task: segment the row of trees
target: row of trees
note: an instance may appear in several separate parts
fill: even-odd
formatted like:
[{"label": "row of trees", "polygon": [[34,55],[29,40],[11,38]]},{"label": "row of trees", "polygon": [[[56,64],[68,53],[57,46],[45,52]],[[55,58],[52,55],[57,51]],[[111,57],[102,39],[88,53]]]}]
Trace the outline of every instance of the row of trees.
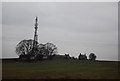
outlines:
[{"label": "row of trees", "polygon": [[[23,40],[18,43],[16,47],[16,53],[20,56],[27,56],[25,57],[30,56],[31,52],[32,54],[32,55],[34,58],[35,60],[37,57],[41,57],[42,58],[44,56],[50,56],[57,53],[57,49],[56,45],[52,44],[53,43],[39,44],[37,41],[37,45],[35,49],[34,50],[36,52],[32,53],[31,51],[33,50],[33,43],[34,41],[31,39],[27,40]],[[30,59],[29,57],[28,59]]]},{"label": "row of trees", "polygon": [[[55,45],[51,43],[40,44],[37,42],[36,41],[37,45],[34,49],[34,53],[33,50],[33,45],[34,41],[31,39],[28,40],[23,40],[18,43],[16,47],[16,52],[19,56],[21,58],[25,58],[26,60],[35,59],[41,60],[44,58],[42,57],[47,57],[47,59],[51,59],[53,55],[54,56],[56,53],[57,55],[57,49],[56,45]],[[78,57],[79,60],[86,60],[87,58],[86,54],[82,55],[80,52],[80,55]],[[89,58],[89,60],[95,60],[96,59],[96,55],[94,53],[90,53]]]}]

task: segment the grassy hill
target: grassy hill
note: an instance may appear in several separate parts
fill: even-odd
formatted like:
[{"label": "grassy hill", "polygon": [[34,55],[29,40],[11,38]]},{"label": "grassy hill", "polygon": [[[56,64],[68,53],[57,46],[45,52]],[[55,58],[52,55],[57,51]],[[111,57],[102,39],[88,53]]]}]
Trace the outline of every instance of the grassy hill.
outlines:
[{"label": "grassy hill", "polygon": [[2,72],[3,70],[2,75],[3,79],[47,79],[45,78],[50,79],[69,79],[67,78],[72,79],[120,79],[120,76],[118,72],[118,62],[112,61],[93,61],[85,60],[87,61],[75,60],[43,60],[45,61],[30,62],[32,63],[24,62],[15,61],[9,62],[11,61],[5,62],[7,61],[3,61]]}]

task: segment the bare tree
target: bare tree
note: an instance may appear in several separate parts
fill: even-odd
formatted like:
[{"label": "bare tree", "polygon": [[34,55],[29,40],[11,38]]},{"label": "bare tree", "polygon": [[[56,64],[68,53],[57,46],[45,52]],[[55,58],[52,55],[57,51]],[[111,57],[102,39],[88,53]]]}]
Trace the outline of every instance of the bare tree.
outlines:
[{"label": "bare tree", "polygon": [[39,51],[38,56],[41,56],[41,54],[44,58],[44,56],[48,58],[48,59],[52,59],[52,55],[56,54],[57,52],[57,48],[54,44],[50,43],[45,43],[47,44],[40,44],[38,45],[38,49]]},{"label": "bare tree", "polygon": [[23,40],[18,43],[16,47],[16,51],[15,49],[16,53],[20,56],[21,55],[26,55],[30,54],[31,50],[32,52],[33,47],[33,43],[34,41],[30,39],[28,40]]},{"label": "bare tree", "polygon": [[45,51],[47,55],[52,55],[57,53],[57,49],[56,45],[55,45],[51,43],[46,43],[45,46],[46,51],[45,49]]}]

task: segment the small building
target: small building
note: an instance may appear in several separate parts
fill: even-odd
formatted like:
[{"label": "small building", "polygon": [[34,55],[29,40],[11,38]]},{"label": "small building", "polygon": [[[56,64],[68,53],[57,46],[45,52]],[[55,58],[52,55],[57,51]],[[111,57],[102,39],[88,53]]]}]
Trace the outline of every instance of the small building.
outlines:
[{"label": "small building", "polygon": [[78,57],[79,60],[87,60],[87,58],[86,54],[82,55],[80,52],[80,55]]},{"label": "small building", "polygon": [[26,55],[20,55],[19,58],[21,60],[35,60],[35,56],[33,55],[28,54]]},{"label": "small building", "polygon": [[53,54],[52,59],[70,59],[70,58],[69,54],[64,54],[66,55],[54,55]]},{"label": "small building", "polygon": [[27,60],[28,56],[26,55],[20,55],[19,58],[21,60]]},{"label": "small building", "polygon": [[48,59],[48,56],[43,56],[44,61],[45,60]]}]

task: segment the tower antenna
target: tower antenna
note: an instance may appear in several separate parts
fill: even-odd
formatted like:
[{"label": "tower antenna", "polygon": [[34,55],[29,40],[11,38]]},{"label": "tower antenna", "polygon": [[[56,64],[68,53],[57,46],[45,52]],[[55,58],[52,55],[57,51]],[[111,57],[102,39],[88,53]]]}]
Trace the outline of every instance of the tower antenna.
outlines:
[{"label": "tower antenna", "polygon": [[34,39],[33,48],[36,47],[38,39],[37,31],[38,27],[38,17],[36,15],[35,24],[35,28]]},{"label": "tower antenna", "polygon": [[38,37],[37,33],[38,25],[38,17],[36,15],[35,21],[35,25],[34,29],[35,27],[34,38],[33,43],[32,54],[35,55],[37,54],[36,50],[37,51]]}]

